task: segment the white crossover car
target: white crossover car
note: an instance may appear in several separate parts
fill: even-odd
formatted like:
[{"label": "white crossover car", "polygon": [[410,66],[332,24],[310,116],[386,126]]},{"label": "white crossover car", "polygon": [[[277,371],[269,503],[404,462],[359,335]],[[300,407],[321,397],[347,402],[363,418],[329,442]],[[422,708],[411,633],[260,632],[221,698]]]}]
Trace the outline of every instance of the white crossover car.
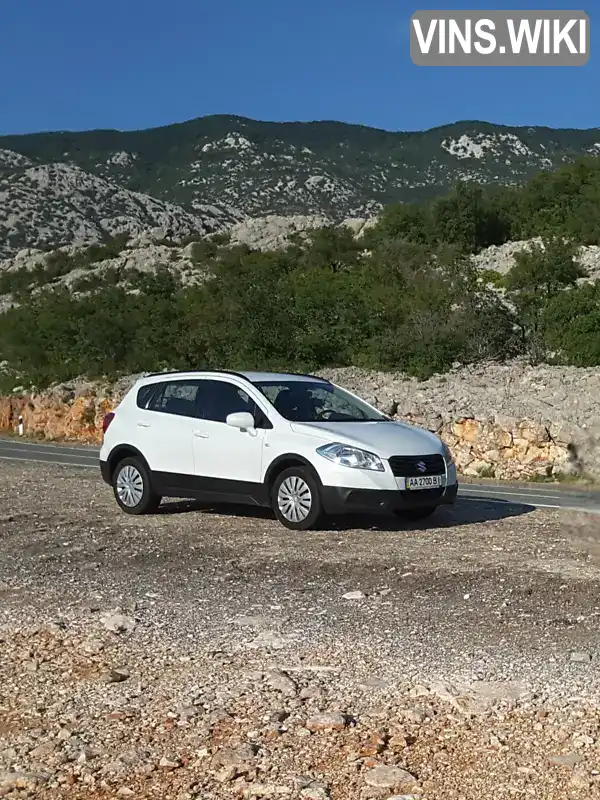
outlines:
[{"label": "white crossover car", "polygon": [[154,374],[138,380],[115,410],[105,416],[100,461],[103,479],[113,487],[117,503],[129,515],[154,512],[163,497],[187,498],[214,503],[248,504],[272,508],[279,521],[289,529],[302,530],[316,527],[325,514],[387,510],[417,520],[428,517],[439,505],[455,503],[458,488],[456,468],[448,448],[436,435],[417,427],[394,421],[351,393],[322,378],[308,375],[217,371]]}]

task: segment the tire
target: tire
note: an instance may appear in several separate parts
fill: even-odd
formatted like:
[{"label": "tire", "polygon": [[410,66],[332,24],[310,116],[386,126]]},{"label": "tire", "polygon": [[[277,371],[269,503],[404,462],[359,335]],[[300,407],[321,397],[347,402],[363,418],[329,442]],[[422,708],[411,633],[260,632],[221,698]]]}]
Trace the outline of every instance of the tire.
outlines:
[{"label": "tire", "polygon": [[128,457],[119,462],[112,475],[112,484],[115,498],[121,510],[130,515],[140,515],[153,513],[157,510],[162,498],[152,490],[150,475],[147,467],[141,460],[134,457]]},{"label": "tire", "polygon": [[276,517],[283,526],[291,530],[308,530],[317,528],[324,515],[318,482],[307,468],[299,467],[291,467],[279,474],[274,483],[271,494],[271,504]]},{"label": "tire", "polygon": [[426,507],[407,509],[400,509],[395,511],[397,516],[410,521],[418,521],[427,519],[433,515],[437,510],[437,505],[432,507]]}]

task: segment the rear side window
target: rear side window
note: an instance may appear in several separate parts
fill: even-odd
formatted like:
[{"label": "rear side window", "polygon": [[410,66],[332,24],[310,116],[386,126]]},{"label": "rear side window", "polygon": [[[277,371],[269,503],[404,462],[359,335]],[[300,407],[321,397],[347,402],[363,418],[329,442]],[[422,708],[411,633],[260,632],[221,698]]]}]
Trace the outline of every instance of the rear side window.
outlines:
[{"label": "rear side window", "polygon": [[199,412],[199,391],[200,381],[187,380],[189,381],[175,381],[165,382],[151,399],[148,406],[148,410],[181,416],[192,417],[202,416]]},{"label": "rear side window", "polygon": [[160,388],[160,384],[149,384],[141,387],[138,391],[136,400],[138,408],[146,409],[151,398],[156,391]]}]

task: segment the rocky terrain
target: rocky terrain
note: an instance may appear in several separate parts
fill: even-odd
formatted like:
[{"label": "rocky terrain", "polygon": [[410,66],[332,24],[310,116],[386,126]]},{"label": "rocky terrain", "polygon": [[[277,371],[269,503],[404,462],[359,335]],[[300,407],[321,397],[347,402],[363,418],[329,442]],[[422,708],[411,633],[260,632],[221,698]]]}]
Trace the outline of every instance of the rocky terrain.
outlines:
[{"label": "rocky terrain", "polygon": [[[57,277],[51,277],[41,285],[32,290],[34,294],[48,287],[56,288],[62,286],[67,287],[73,295],[89,291],[88,287],[100,288],[109,273],[116,275],[116,282],[123,285],[127,283],[128,276],[146,273],[155,274],[160,268],[166,268],[181,279],[183,284],[187,285],[204,279],[205,274],[194,262],[192,253],[193,243],[185,245],[161,244],[163,229],[156,229],[131,238],[118,254],[81,267],[75,262],[72,267]],[[25,270],[31,273],[31,282],[35,279],[34,270],[40,266],[47,266],[51,258],[59,253],[71,257],[83,252],[80,247],[68,246],[55,250],[45,252],[36,248],[27,248],[18,252],[15,257],[0,261],[0,275]],[[0,312],[18,304],[10,294],[0,294]]]},{"label": "rocky terrain", "polygon": [[[586,800],[600,797],[600,748],[597,600],[600,575],[600,524],[593,516],[463,499],[424,526],[403,527],[398,520],[332,520],[328,530],[298,536],[276,524],[266,512],[224,510],[179,502],[164,503],[156,516],[138,519],[119,514],[97,470],[0,460],[0,798],[103,798],[351,800],[509,800]],[[326,224],[347,225],[360,238],[385,203],[435,196],[459,181],[515,183],[584,154],[600,154],[599,132],[502,127],[471,121],[421,133],[392,133],[336,123],[261,123],[234,117],[211,117],[157,130],[1,137],[0,146],[0,278],[47,271],[48,283],[77,292],[164,266],[188,283],[205,279],[189,240],[226,231],[232,243],[268,250]],[[462,475],[527,480],[600,479],[600,370],[533,366],[520,362],[454,368],[425,382],[347,367],[324,372],[395,418],[435,430],[450,446]],[[137,376],[128,376],[110,386],[79,379],[36,394],[18,387],[0,399],[0,433],[13,433],[21,416],[27,437],[98,443],[104,414],[113,408]],[[479,269],[506,274],[526,240],[488,249],[473,258]],[[81,248],[125,232],[131,237],[97,259],[80,260]],[[600,273],[600,247],[585,247],[579,255],[594,281]],[[0,311],[11,306],[12,295],[3,294]]]},{"label": "rocky terrain", "polygon": [[126,132],[113,131],[65,132],[0,137],[0,208],[1,255],[9,255],[26,246],[53,246],[94,241],[103,233],[127,230],[138,234],[142,228],[161,226],[183,233],[217,229],[248,217],[305,215],[323,217],[338,222],[348,217],[371,218],[384,206],[394,202],[416,201],[443,194],[459,182],[474,181],[482,184],[521,183],[541,171],[553,169],[576,158],[600,154],[599,131],[555,130],[535,127],[513,128],[482,122],[461,122],[422,132],[390,132],[333,122],[297,123],[266,123],[233,116],[213,116],[151,130]]},{"label": "rocky terrain", "polygon": [[[320,228],[336,226],[336,222],[330,218],[316,215],[312,216],[285,216],[269,215],[265,217],[250,218],[234,225],[229,231],[232,244],[244,244],[253,249],[264,250],[277,249],[287,246],[294,235],[310,236],[310,232]],[[367,218],[346,218],[338,225],[348,227],[358,239],[371,227],[377,222],[377,216]]]},{"label": "rocky terrain", "polygon": [[98,242],[109,236],[121,233],[139,234],[154,228],[162,228],[169,236],[177,238],[221,231],[244,218],[244,214],[225,205],[215,206],[200,204],[188,210],[166,201],[127,189],[115,182],[84,171],[76,166],[64,163],[36,164],[13,152],[0,150],[0,257],[10,255],[27,247],[47,249],[67,244],[79,246]]},{"label": "rocky terrain", "polygon": [[[301,216],[283,217],[271,215],[263,218],[251,218],[222,229],[209,230],[210,226],[206,223],[203,233],[198,229],[195,234],[184,234],[184,229],[157,227],[132,234],[126,243],[121,244],[118,254],[81,267],[74,262],[73,267],[56,277],[50,276],[44,286],[65,286],[76,293],[82,280],[84,286],[96,282],[100,285],[102,278],[111,272],[119,276],[125,276],[132,271],[139,273],[153,273],[163,266],[181,278],[184,284],[194,282],[205,276],[193,261],[193,249],[195,242],[212,233],[224,232],[228,235],[231,246],[246,245],[253,249],[265,250],[282,248],[289,244],[292,236],[308,237],[313,230],[336,224],[326,218]],[[20,250],[13,256],[0,260],[0,275],[25,270],[32,273],[32,282],[36,268],[46,267],[55,256],[62,255],[73,257],[84,254],[86,249],[80,242],[51,250],[45,250],[38,247],[27,247]],[[350,228],[358,239],[376,222],[376,217],[370,219],[350,218],[340,224]],[[11,296],[0,294],[0,312],[12,306]],[[92,236],[88,244],[99,239]],[[187,237],[196,241],[184,243]],[[113,234],[121,232],[114,229]]]},{"label": "rocky terrain", "polygon": [[[48,280],[47,285],[68,287],[76,292],[81,281],[86,285],[111,273],[125,275],[132,270],[137,273],[154,272],[159,268],[165,267],[182,279],[185,285],[203,279],[204,275],[196,266],[192,257],[193,243],[184,243],[186,236],[198,240],[212,233],[225,232],[232,246],[245,245],[253,249],[264,250],[284,248],[296,234],[306,238],[316,229],[329,226],[344,226],[349,228],[359,240],[377,221],[377,217],[363,218],[348,218],[339,223],[322,216],[286,216],[269,215],[265,217],[249,218],[233,224],[206,218],[202,224],[196,220],[196,234],[188,227],[157,227],[134,232],[119,254],[84,267],[76,267]],[[504,276],[514,266],[516,253],[529,249],[534,244],[543,244],[540,238],[492,246],[471,257],[474,265],[483,272],[494,272]],[[79,243],[64,246],[55,250],[45,250],[38,247],[25,247],[8,258],[0,259],[0,275],[26,269],[32,273],[40,265],[44,265],[58,253],[74,256],[86,249]],[[580,246],[576,257],[589,273],[582,281],[596,281],[600,276],[600,246]],[[9,294],[0,295],[0,312],[10,307],[13,303]],[[91,232],[87,243],[100,240],[100,232]],[[135,225],[129,225],[128,232],[136,231]],[[112,227],[112,233],[119,233],[119,229]]]},{"label": "rocky terrain", "polygon": [[[348,368],[323,371],[324,376],[360,395],[395,418],[425,427],[437,433],[451,448],[461,473],[470,476],[528,480],[549,477],[600,477],[600,370],[544,366],[532,368],[524,362],[514,361],[504,364],[483,364],[473,367],[456,366],[450,373],[421,382],[399,375]],[[130,376],[113,385],[102,385],[83,380],[60,386],[39,394],[25,395],[19,392],[0,398],[0,431],[13,431],[21,414],[28,435],[54,440],[99,442],[103,415],[115,406],[137,376]]]},{"label": "rocky terrain", "polygon": [[[84,255],[87,246],[73,244],[50,250],[44,250],[37,247],[25,247],[12,256],[0,260],[0,277],[24,271],[30,272],[34,294],[48,287],[66,286],[74,295],[100,287],[110,274],[116,283],[126,286],[130,277],[142,273],[154,273],[165,267],[187,285],[206,279],[206,272],[194,262],[193,249],[196,242],[208,234],[208,223],[203,231],[187,236],[195,241],[186,243],[182,228],[177,234],[174,228],[153,228],[130,236],[129,240],[121,245],[119,253],[79,267],[75,257]],[[243,245],[262,250],[285,247],[295,235],[305,237],[315,230],[335,223],[323,217],[282,217],[272,215],[262,218],[247,219],[221,230],[217,228],[210,233],[227,232],[231,246]],[[51,274],[40,285],[35,271],[41,268],[47,269],[53,258],[64,255],[74,259],[72,266],[65,269],[58,276]],[[359,237],[375,222],[376,218],[367,219],[349,219],[341,222]],[[0,313],[18,304],[11,293],[0,290]]]},{"label": "rocky terrain", "polygon": [[119,514],[110,491],[94,470],[0,461],[0,796],[8,798],[173,798],[177,800],[284,798],[291,800],[512,800],[518,796],[550,800],[592,800],[600,795],[598,698],[598,521],[593,517],[464,500],[426,526],[404,528],[396,521],[354,520],[299,537],[265,515],[202,509],[192,504],[166,503],[154,517],[136,518]]},{"label": "rocky terrain", "polygon": [[[520,252],[529,250],[536,245],[543,246],[542,238],[538,237],[534,239],[519,241],[508,242],[502,245],[494,245],[471,257],[474,265],[481,270],[490,270],[505,276],[515,264],[515,255]],[[579,247],[576,257],[579,262],[587,271],[588,275],[583,281],[597,281],[600,276],[600,246],[593,245]]]}]

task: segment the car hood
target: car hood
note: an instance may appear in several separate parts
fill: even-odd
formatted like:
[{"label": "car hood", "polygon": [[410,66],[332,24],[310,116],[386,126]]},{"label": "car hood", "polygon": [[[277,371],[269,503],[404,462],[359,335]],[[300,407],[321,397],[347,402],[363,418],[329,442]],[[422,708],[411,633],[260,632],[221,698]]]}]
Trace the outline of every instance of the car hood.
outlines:
[{"label": "car hood", "polygon": [[434,434],[421,428],[404,423],[391,421],[375,421],[373,422],[353,422],[292,423],[291,427],[295,432],[315,437],[324,442],[337,442],[361,448],[375,453],[384,459],[395,455],[416,455],[443,454],[443,445],[440,439]]}]

